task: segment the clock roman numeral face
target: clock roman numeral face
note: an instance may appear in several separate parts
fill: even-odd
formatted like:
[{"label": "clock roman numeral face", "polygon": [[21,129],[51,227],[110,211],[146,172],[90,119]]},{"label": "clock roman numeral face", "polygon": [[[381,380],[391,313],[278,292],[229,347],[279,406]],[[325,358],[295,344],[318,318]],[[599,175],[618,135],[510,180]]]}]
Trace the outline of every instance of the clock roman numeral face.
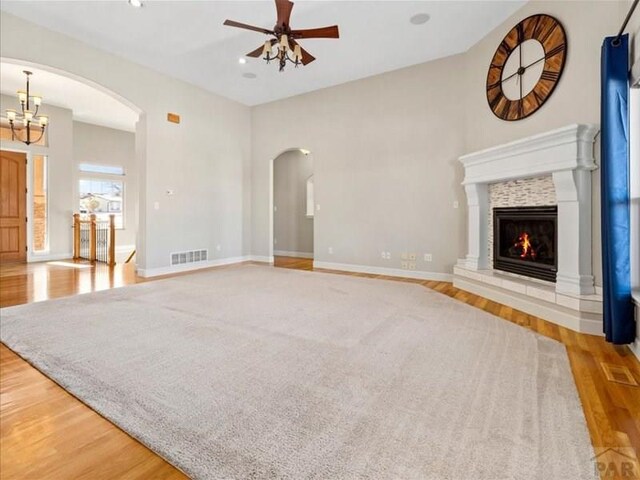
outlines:
[{"label": "clock roman numeral face", "polygon": [[547,101],[560,79],[565,63],[567,48],[567,42],[564,28],[556,19],[548,15],[540,14],[526,18],[509,31],[496,50],[488,71],[486,85],[488,105],[495,115],[502,119],[511,121],[523,119],[534,113]]}]

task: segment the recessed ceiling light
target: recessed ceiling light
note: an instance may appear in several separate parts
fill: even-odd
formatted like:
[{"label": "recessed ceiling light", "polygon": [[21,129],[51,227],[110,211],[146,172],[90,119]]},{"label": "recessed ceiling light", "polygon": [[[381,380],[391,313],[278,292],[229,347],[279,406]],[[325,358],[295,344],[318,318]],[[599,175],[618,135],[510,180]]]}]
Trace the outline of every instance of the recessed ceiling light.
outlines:
[{"label": "recessed ceiling light", "polygon": [[134,7],[139,8],[143,6],[142,1],[140,0],[128,0],[128,3]]},{"label": "recessed ceiling light", "polygon": [[242,57],[240,57],[239,60],[238,60],[240,64],[246,64],[247,62],[246,58]]},{"label": "recessed ceiling light", "polygon": [[430,15],[426,13],[420,13],[415,15],[410,18],[410,22],[415,25],[421,25],[427,23],[430,19]]},{"label": "recessed ceiling light", "polygon": [[242,76],[245,78],[249,79],[253,79],[257,78],[257,75],[253,73],[247,72],[249,73],[244,73]]}]

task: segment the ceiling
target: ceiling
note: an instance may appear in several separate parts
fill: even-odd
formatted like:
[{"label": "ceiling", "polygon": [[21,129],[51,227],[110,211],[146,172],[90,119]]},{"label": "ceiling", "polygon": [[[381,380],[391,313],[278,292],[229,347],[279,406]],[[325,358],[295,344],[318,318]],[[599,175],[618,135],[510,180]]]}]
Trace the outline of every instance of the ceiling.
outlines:
[{"label": "ceiling", "polygon": [[[144,1],[144,8],[133,8],[126,0],[108,1],[18,1],[2,0],[2,10],[78,39],[91,45],[248,105],[256,105],[339,84],[466,51],[524,4],[525,0],[480,1],[357,1],[300,0],[295,3],[291,19],[291,27],[299,29],[339,24],[341,39],[310,39],[299,42],[318,59],[307,66],[295,69],[290,64],[282,74],[275,65],[251,57],[243,66],[238,59],[265,42],[264,34],[222,26],[226,18],[272,29],[275,22],[274,1]],[[422,25],[413,25],[409,18],[420,13],[429,13],[431,20]],[[255,78],[244,78],[245,73],[255,74]]]},{"label": "ceiling", "polygon": [[33,75],[30,80],[32,94],[42,95],[44,104],[65,108],[72,110],[74,120],[127,131],[135,131],[135,126],[139,115],[130,108],[102,91],[70,78],[54,73],[23,65],[0,62],[0,93],[15,96],[17,91],[25,89],[25,77],[23,70],[31,71]]}]

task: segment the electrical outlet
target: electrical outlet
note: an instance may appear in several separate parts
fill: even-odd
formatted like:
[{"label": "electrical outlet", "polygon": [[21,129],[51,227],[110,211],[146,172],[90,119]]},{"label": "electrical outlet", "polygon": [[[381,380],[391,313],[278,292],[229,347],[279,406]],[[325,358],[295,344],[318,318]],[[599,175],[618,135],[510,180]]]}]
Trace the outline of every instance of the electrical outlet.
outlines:
[{"label": "electrical outlet", "polygon": [[382,251],[384,252],[381,252],[381,257],[382,259],[386,259],[386,252]]},{"label": "electrical outlet", "polygon": [[410,262],[408,265],[408,269],[411,270],[415,270],[416,268],[416,264],[414,262]]},{"label": "electrical outlet", "polygon": [[216,244],[216,249],[217,251],[221,251],[221,246],[219,243],[217,246]]},{"label": "electrical outlet", "polygon": [[458,209],[459,207],[459,203],[458,201],[454,201],[453,203],[453,207],[454,209]]},{"label": "electrical outlet", "polygon": [[387,260],[391,259],[391,254],[390,252],[386,252],[386,259],[389,259]]},{"label": "electrical outlet", "polygon": [[277,206],[274,206],[274,212],[277,212]]},{"label": "electrical outlet", "polygon": [[408,262],[406,261],[402,261],[401,264],[401,268],[404,269],[408,269]]},{"label": "electrical outlet", "polygon": [[276,244],[277,246],[277,239],[274,238],[273,242],[275,246]]},{"label": "electrical outlet", "polygon": [[328,252],[329,254],[333,254],[333,247],[328,247]]},{"label": "electrical outlet", "polygon": [[417,258],[415,253],[409,253],[408,258],[409,260],[413,261],[417,260],[415,259]]},{"label": "electrical outlet", "polygon": [[432,254],[424,254],[424,261],[428,262],[432,262],[433,258],[432,259]]},{"label": "electrical outlet", "polygon": [[403,260],[407,260],[408,256],[409,255],[405,252],[402,252],[401,255],[401,259]]}]

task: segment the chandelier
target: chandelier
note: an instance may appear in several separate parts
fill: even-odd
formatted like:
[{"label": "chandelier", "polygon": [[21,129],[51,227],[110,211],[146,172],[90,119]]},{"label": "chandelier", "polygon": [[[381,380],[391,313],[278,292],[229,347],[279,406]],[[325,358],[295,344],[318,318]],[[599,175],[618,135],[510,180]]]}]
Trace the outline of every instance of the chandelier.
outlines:
[{"label": "chandelier", "polygon": [[[38,111],[42,101],[42,97],[31,95],[30,90],[30,82],[29,78],[33,73],[26,70],[22,72],[26,75],[26,90],[18,90],[17,95],[21,108],[21,112],[11,109],[6,109],[6,114],[10,127],[12,135],[12,140],[18,140],[28,145],[39,142],[42,138],[49,120],[47,116],[43,115],[38,116]],[[25,128],[17,130],[22,130],[27,133],[21,138],[16,129],[16,122],[21,122]],[[39,133],[38,139],[33,140],[32,134]],[[32,111],[32,106],[36,108]]]},{"label": "chandelier", "polygon": [[296,68],[302,63],[302,51],[300,45],[296,42],[292,51],[287,34],[283,34],[278,37],[280,38],[266,41],[263,48],[263,58],[268,64],[273,60],[277,60],[279,63],[279,70],[283,71],[288,61],[294,64]]}]

